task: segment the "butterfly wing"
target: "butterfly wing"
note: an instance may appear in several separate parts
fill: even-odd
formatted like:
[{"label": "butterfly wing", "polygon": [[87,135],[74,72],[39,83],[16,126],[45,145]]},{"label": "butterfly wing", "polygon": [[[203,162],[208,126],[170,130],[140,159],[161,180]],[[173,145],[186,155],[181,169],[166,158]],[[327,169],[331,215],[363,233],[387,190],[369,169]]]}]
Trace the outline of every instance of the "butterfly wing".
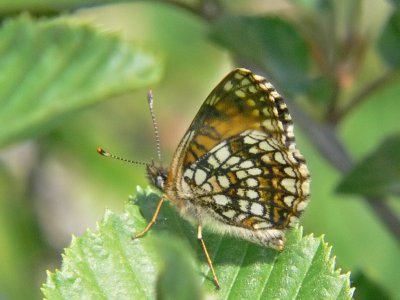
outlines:
[{"label": "butterfly wing", "polygon": [[[188,165],[194,162],[221,141],[249,129],[253,129],[264,132],[278,140],[288,147],[294,142],[293,129],[293,124],[286,105],[282,98],[265,78],[255,75],[251,71],[244,69],[236,69],[227,75],[214,89],[207,98],[194,119],[187,132],[178,149],[182,149],[185,153],[183,164]],[[185,148],[183,144],[189,144]]]},{"label": "butterfly wing", "polygon": [[298,157],[289,151],[277,141],[263,132],[254,130],[246,130],[240,134],[231,137],[218,144],[183,172],[183,179],[196,196],[192,201],[198,206],[202,207],[217,220],[223,223],[254,230],[271,228],[282,229],[294,224],[306,206],[308,200],[309,176],[302,157]]},{"label": "butterfly wing", "polygon": [[201,207],[213,218],[223,223],[249,229],[284,228],[294,223],[305,207],[309,196],[309,174],[303,158],[295,146],[292,121],[285,103],[282,98],[264,78],[256,75],[245,69],[236,69],[227,75],[208,96],[189,128],[176,151],[169,175],[169,189],[175,194],[173,198],[185,198],[197,207]]}]

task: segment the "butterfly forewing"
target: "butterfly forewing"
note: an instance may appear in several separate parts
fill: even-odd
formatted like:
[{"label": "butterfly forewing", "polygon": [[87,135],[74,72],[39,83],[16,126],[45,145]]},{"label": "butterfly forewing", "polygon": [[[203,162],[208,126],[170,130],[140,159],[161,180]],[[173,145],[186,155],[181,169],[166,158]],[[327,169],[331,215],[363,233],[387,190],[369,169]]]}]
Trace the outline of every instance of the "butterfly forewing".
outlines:
[{"label": "butterfly forewing", "polygon": [[281,97],[269,83],[263,78],[253,74],[249,71],[244,69],[236,69],[226,76],[209,95],[189,128],[187,134],[194,133],[186,152],[184,164],[190,164],[209,151],[210,149],[221,141],[249,129],[253,129],[265,132],[270,136],[285,143],[289,137],[289,143],[293,139],[292,122],[286,106]]}]

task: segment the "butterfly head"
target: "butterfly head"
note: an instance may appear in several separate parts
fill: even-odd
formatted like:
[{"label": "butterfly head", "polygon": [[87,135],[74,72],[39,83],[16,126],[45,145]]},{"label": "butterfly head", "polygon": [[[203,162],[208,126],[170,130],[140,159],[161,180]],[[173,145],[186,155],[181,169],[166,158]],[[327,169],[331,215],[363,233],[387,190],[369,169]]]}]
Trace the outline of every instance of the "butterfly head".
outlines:
[{"label": "butterfly head", "polygon": [[167,171],[164,167],[160,166],[156,166],[153,161],[153,163],[152,164],[148,164],[146,168],[147,170],[147,176],[151,184],[162,192],[164,191],[164,185],[167,178]]}]

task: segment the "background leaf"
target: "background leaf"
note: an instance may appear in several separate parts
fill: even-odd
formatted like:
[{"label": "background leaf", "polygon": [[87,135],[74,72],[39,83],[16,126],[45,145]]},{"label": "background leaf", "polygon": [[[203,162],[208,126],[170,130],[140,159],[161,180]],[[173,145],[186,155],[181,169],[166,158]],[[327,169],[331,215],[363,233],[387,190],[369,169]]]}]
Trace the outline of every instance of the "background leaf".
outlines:
[{"label": "background leaf", "polygon": [[400,8],[397,8],[391,15],[388,19],[382,31],[378,45],[380,53],[388,67],[398,69],[400,68],[400,52],[396,50],[400,48]]},{"label": "background leaf", "polygon": [[48,130],[74,111],[78,110],[117,94],[121,94],[152,83],[159,77],[160,71],[153,56],[134,46],[122,41],[115,35],[103,33],[89,25],[69,19],[35,21],[26,16],[18,19],[7,21],[0,31],[0,106],[0,123],[7,125],[0,128],[0,147],[23,138],[29,137]]},{"label": "background leaf", "polygon": [[357,299],[391,299],[390,295],[385,289],[370,278],[368,278],[365,274],[361,272],[357,272],[356,274],[352,275],[353,280],[353,284],[358,287],[360,287],[360,289],[357,288],[355,295],[356,300]]},{"label": "background leaf", "polygon": [[400,195],[400,134],[396,134],[384,140],[380,146],[354,166],[352,170],[345,176],[341,180],[337,188],[337,191],[343,193],[352,193],[371,196],[388,195],[392,194],[396,195]]},{"label": "background leaf", "polygon": [[[81,238],[74,238],[70,247],[66,249],[61,270],[49,274],[47,282],[42,288],[47,299],[79,299],[83,295],[88,298],[130,299],[135,298],[154,298],[154,286],[159,268],[159,262],[165,259],[167,268],[170,264],[170,254],[166,255],[158,240],[154,245],[158,233],[163,232],[164,238],[168,235],[179,236],[195,248],[202,263],[201,269],[204,275],[199,274],[197,281],[202,281],[206,292],[219,299],[306,299],[313,297],[319,299],[351,299],[353,292],[349,282],[349,274],[343,275],[334,267],[334,260],[330,255],[330,248],[322,239],[309,236],[303,237],[301,228],[292,229],[287,236],[286,249],[281,253],[229,237],[225,237],[207,232],[204,238],[207,243],[221,283],[221,290],[216,291],[202,252],[197,242],[194,228],[179,217],[173,208],[167,204],[163,208],[156,224],[145,238],[131,241],[132,233],[143,227],[146,222],[139,214],[139,206],[128,204],[125,213],[120,216],[108,210],[98,226],[98,233],[88,232]],[[136,200],[147,218],[152,214],[158,195],[139,192]],[[165,288],[165,268],[161,275],[164,279],[159,282],[159,292],[168,293]],[[188,261],[187,249],[174,247],[174,252],[178,251]],[[175,279],[181,283],[186,283],[185,279]],[[185,274],[174,274],[179,277]]]},{"label": "background leaf", "polygon": [[10,0],[4,0],[0,2],[0,14],[6,15],[29,11],[38,14],[53,14],[57,12],[60,13],[64,12],[67,10],[75,9],[81,6],[88,6],[99,5],[109,3],[114,3],[117,1],[103,0],[45,0],[41,1],[29,0],[14,1]]},{"label": "background leaf", "polygon": [[32,273],[27,271],[27,266],[33,267],[34,263],[32,261],[38,257],[45,242],[41,235],[34,215],[32,212],[32,203],[24,203],[23,198],[24,191],[15,181],[15,177],[10,170],[6,168],[0,162],[0,242],[1,257],[0,262],[0,298],[8,294],[18,294],[21,299],[28,299],[39,294],[38,291],[33,291],[28,287],[21,288],[21,282],[32,282],[34,278]]},{"label": "background leaf", "polygon": [[[310,61],[308,45],[296,29],[293,24],[281,18],[269,16],[265,17],[235,17],[229,16],[218,20],[212,28],[212,38],[217,42],[234,53],[236,55],[248,59],[256,65],[260,65],[268,70],[271,80],[275,81],[281,85],[288,91],[292,93],[305,91],[308,86],[311,82],[307,76],[310,66]],[[245,43],[246,47],[242,47]]]}]

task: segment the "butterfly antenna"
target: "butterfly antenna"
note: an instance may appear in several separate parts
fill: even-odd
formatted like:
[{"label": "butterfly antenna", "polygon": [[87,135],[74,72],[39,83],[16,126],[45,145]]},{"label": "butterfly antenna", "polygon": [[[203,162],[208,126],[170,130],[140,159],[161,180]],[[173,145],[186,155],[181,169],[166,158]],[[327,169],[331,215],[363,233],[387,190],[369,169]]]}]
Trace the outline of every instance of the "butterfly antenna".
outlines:
[{"label": "butterfly antenna", "polygon": [[153,95],[152,90],[149,90],[148,93],[148,102],[151,116],[154,130],[155,140],[156,140],[157,154],[159,160],[161,163],[161,156],[160,141],[158,128],[157,124],[153,107]]},{"label": "butterfly antenna", "polygon": [[134,164],[143,165],[148,166],[148,164],[144,162],[136,161],[120,157],[112,154],[108,152],[102,148],[98,147],[97,150],[98,153],[103,156],[112,158],[118,160]]}]

